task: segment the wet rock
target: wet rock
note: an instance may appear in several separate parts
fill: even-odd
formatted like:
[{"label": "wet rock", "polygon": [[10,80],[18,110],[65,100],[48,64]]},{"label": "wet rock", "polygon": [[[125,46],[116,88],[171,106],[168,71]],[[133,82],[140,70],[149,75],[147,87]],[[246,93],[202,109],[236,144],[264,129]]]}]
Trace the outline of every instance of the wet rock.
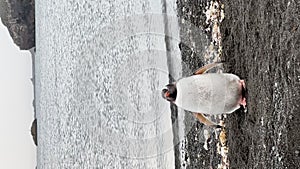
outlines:
[{"label": "wet rock", "polygon": [[182,55],[182,61],[184,62],[183,66],[187,66],[188,67],[183,67],[183,71],[184,75],[191,75],[195,70],[204,65],[204,61],[203,57],[205,50],[206,46],[210,45],[211,38],[210,33],[204,30],[210,26],[206,21],[206,16],[204,12],[207,5],[210,1],[208,0],[189,1],[181,0],[177,0],[177,12],[180,29],[180,39],[181,41],[179,45]]},{"label": "wet rock", "polygon": [[35,11],[34,0],[0,0],[0,16],[3,24],[7,27],[11,37],[16,45],[22,50],[27,50],[35,46]]},{"label": "wet rock", "polygon": [[[179,47],[181,53],[183,65],[183,76],[189,76],[197,69],[202,66],[207,62],[212,62],[212,59],[208,61],[203,57],[207,51],[207,47],[211,44],[212,38],[210,29],[211,25],[206,21],[206,14],[207,6],[212,2],[208,0],[188,1],[182,0],[177,0],[177,14],[179,18],[180,36],[181,41]],[[175,153],[176,168],[186,168],[190,169],[201,168],[217,168],[221,158],[219,154],[217,154],[217,148],[218,140],[214,139],[216,136],[212,128],[207,129],[211,135],[207,142],[204,141],[204,136],[203,131],[205,127],[192,116],[186,115],[184,120],[185,126],[192,126],[186,128],[185,135],[185,140],[182,141],[181,149],[179,151],[183,152],[184,157],[180,157]],[[175,152],[178,148],[180,147],[175,147]],[[191,112],[184,112],[187,114]]]}]

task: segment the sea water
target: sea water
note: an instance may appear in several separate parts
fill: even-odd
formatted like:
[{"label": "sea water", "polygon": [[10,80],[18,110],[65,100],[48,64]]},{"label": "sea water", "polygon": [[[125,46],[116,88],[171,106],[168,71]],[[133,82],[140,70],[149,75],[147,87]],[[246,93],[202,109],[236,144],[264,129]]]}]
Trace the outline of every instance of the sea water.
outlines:
[{"label": "sea water", "polygon": [[[171,75],[175,80],[181,76],[178,27],[176,21],[176,4],[174,0],[164,1],[124,0],[108,0],[98,1],[76,0],[71,1],[37,0],[36,5],[36,88],[36,102],[38,125],[38,168],[126,168],[174,168],[173,135],[169,103],[162,99],[160,91],[169,81],[169,71],[173,69]],[[166,37],[170,38],[167,51],[166,47]]]}]

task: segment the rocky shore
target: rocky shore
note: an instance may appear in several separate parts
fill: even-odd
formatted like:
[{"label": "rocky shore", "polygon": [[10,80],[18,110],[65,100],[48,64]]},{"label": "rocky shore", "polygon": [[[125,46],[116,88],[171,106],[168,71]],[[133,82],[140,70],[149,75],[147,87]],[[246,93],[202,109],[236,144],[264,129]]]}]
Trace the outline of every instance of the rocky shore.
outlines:
[{"label": "rocky shore", "polygon": [[[227,143],[229,148],[228,159],[231,168],[242,169],[247,168],[251,169],[256,168],[300,168],[300,136],[299,132],[300,116],[300,45],[300,31],[299,27],[300,19],[300,3],[296,1],[288,1],[274,0],[245,2],[241,0],[233,1],[225,0],[217,2],[224,4],[225,17],[220,26],[222,38],[221,60],[225,61],[224,66],[225,72],[235,73],[246,81],[248,91],[247,100],[247,112],[241,109],[227,116],[225,120],[227,137]],[[220,157],[216,152],[216,143],[212,142],[209,150],[204,150],[203,144],[200,140],[203,128],[201,124],[197,123],[186,134],[185,146],[182,151],[187,155],[183,158],[175,157],[184,160],[176,163],[176,168],[182,167],[191,169],[200,168],[216,168]],[[205,58],[199,55],[205,42],[197,40],[197,32],[184,28],[181,32],[181,36],[187,45],[181,44],[181,49],[183,62],[189,65],[191,70],[204,64]],[[204,29],[208,27],[203,11],[208,10],[204,7],[211,1],[204,0],[189,2],[178,0],[178,15],[180,19],[185,18],[185,22]],[[207,31],[207,40],[211,41],[211,34]],[[192,119],[186,119],[188,126]],[[188,36],[185,32],[189,32]]]},{"label": "rocky shore", "polygon": [[[213,52],[218,50],[218,45],[213,43],[212,30],[213,26],[212,22],[207,22],[207,17],[205,13],[210,5],[210,0],[189,1],[179,0],[177,2],[180,31],[181,42],[179,46],[182,55],[183,69],[183,76],[191,76],[195,70],[207,63],[210,63],[218,59],[218,54]],[[214,138],[219,134],[215,133],[213,129],[205,126],[199,122],[192,116],[186,115],[185,121],[185,125],[188,126],[185,132],[185,139],[181,143],[181,148],[178,146],[175,147],[175,159],[176,168],[198,169],[199,168],[217,168],[219,163],[221,165],[221,155],[217,153],[217,148],[218,140]],[[211,140],[209,139],[207,149],[205,149],[204,130],[209,131]],[[212,50],[206,50],[210,46]],[[208,58],[203,56],[208,55]],[[186,112],[187,115],[190,112]]]},{"label": "rocky shore", "polygon": [[35,46],[35,11],[34,0],[21,0],[23,1],[15,0],[0,0],[0,16],[3,24],[7,27],[11,37],[16,45],[22,50],[27,50]]}]

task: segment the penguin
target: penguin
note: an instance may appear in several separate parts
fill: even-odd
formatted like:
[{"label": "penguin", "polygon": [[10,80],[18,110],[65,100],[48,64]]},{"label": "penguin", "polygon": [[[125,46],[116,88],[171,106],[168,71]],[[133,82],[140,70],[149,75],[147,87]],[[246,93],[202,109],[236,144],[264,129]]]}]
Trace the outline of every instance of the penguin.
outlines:
[{"label": "penguin", "polygon": [[222,63],[220,62],[216,62],[204,66],[195,71],[195,73],[191,76],[183,78],[174,83],[166,85],[166,88],[162,89],[162,97],[168,101],[174,104],[178,107],[188,111],[193,112],[194,115],[198,120],[206,125],[218,128],[221,128],[222,126],[213,122],[206,118],[203,114],[208,114],[212,115],[225,114],[231,113],[238,109],[242,106],[245,108],[246,104],[245,91],[246,93],[246,86],[244,80],[242,80],[236,75],[229,73],[205,73],[210,69]]}]

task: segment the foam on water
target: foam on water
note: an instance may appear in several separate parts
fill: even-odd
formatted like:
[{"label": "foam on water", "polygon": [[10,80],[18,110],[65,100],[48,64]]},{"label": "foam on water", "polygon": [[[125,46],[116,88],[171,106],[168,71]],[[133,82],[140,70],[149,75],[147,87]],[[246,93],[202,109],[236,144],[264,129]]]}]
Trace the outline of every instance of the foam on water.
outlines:
[{"label": "foam on water", "polygon": [[[165,41],[164,16],[160,13],[162,4],[145,1],[97,1],[93,2],[76,0],[71,2],[43,1],[36,1],[37,42],[36,46],[37,110],[39,143],[38,152],[38,168],[161,168],[174,168],[173,137],[170,114],[169,103],[162,100],[160,93],[161,88],[168,83],[168,71]],[[169,22],[172,30],[173,46],[178,46],[178,31],[176,26]],[[171,51],[180,64],[180,53],[176,47]],[[175,1],[170,1],[167,7],[171,9],[173,16]],[[175,79],[180,76],[180,67],[174,73]]]}]

